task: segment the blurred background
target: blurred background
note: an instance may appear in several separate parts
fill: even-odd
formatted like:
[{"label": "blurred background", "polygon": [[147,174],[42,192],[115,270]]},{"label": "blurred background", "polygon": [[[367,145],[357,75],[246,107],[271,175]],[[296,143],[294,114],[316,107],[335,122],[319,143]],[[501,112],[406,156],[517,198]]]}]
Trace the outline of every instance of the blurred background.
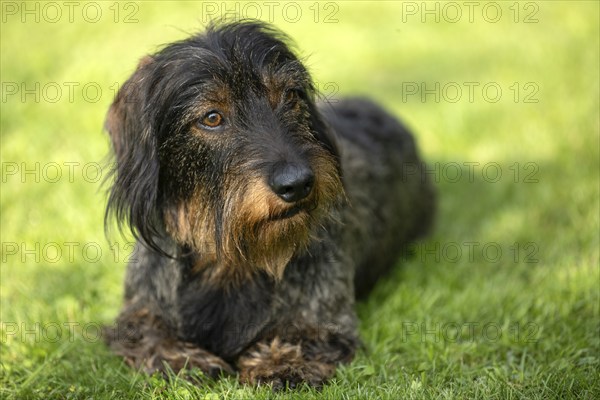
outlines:
[{"label": "blurred background", "polygon": [[[1,70],[1,254],[2,390],[8,396],[101,395],[116,385],[135,387],[127,370],[105,350],[98,336],[99,325],[112,322],[120,306],[125,265],[132,248],[130,239],[103,233],[109,141],[103,129],[105,114],[118,88],[132,73],[141,57],[199,30],[211,19],[233,14],[274,23],[291,37],[311,72],[324,101],[334,102],[345,95],[363,95],[376,99],[413,129],[440,194],[440,211],[435,236],[415,248],[415,255],[379,286],[370,300],[359,305],[365,341],[374,355],[361,357],[338,378],[347,389],[361,382],[379,395],[393,389],[437,391],[450,381],[472,395],[474,377],[487,376],[487,383],[510,391],[591,394],[597,390],[599,315],[599,3],[594,1],[472,2],[371,1],[333,2],[30,2],[2,1],[1,6],[0,64]],[[492,323],[504,334],[492,341],[476,329],[466,342],[448,340],[440,326],[451,322],[464,334],[467,322]],[[542,383],[557,370],[563,378],[551,388]],[[423,338],[422,325],[437,333],[439,341]]]}]

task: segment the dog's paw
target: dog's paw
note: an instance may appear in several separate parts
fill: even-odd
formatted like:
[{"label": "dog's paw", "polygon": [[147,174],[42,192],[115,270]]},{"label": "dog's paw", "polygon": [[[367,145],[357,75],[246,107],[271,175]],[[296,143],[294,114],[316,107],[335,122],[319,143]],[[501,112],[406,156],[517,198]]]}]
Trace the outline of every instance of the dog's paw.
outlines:
[{"label": "dog's paw", "polygon": [[185,369],[189,370],[195,368],[199,369],[207,376],[213,378],[217,378],[221,375],[229,375],[233,373],[232,367],[226,362],[219,357],[209,352],[199,348],[191,344],[182,342],[169,343],[161,344],[155,348],[155,352],[148,358],[144,360],[144,365],[145,369],[149,374],[157,371],[164,372],[168,369],[177,372]]},{"label": "dog's paw", "polygon": [[228,363],[218,356],[191,343],[173,338],[168,328],[161,319],[155,316],[146,307],[138,307],[134,305],[124,309],[115,327],[106,327],[103,331],[104,338],[114,352],[119,355],[123,356],[127,364],[137,369],[141,369],[150,374],[157,372],[167,374],[171,371],[177,374],[180,370],[197,368],[202,371],[204,375],[216,378],[223,374],[233,374],[234,370]]},{"label": "dog's paw", "polygon": [[319,387],[334,374],[336,367],[332,364],[309,360],[303,357],[301,346],[282,342],[276,337],[271,343],[259,343],[238,360],[238,367],[240,371],[240,381],[247,384],[258,385],[269,385],[275,390],[280,390],[288,388],[294,388],[305,383],[313,387]]}]

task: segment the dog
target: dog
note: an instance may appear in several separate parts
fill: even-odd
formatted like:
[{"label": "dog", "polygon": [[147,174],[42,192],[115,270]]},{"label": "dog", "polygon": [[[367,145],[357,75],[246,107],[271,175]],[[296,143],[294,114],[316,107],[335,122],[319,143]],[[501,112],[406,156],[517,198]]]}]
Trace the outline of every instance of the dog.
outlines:
[{"label": "dog", "polygon": [[198,369],[210,377],[237,373],[241,382],[252,385],[268,384],[280,389],[305,383],[318,387],[332,377],[338,364],[350,362],[360,346],[354,304],[394,265],[408,245],[430,231],[435,212],[435,190],[428,179],[411,133],[394,117],[369,100],[355,97],[321,104],[308,71],[290,48],[288,36],[264,22],[244,20],[213,23],[202,33],[171,44],[141,60],[136,70],[118,92],[105,120],[116,162],[108,199],[106,219],[116,218],[121,229],[131,229],[137,240],[133,258],[128,266],[123,308],[113,328],[106,331],[106,342],[130,365],[148,372]]}]

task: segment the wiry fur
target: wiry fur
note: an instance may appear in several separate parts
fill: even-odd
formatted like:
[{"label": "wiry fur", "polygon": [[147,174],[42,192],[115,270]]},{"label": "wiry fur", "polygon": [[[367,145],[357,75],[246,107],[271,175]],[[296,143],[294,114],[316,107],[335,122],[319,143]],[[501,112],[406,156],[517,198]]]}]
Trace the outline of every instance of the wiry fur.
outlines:
[{"label": "wiry fur", "polygon": [[[424,174],[412,136],[399,122],[373,103],[359,98],[316,107],[314,87],[305,68],[288,47],[284,35],[259,21],[211,25],[206,32],[170,45],[145,59],[119,92],[109,112],[106,125],[110,134],[117,163],[106,216],[114,215],[121,226],[130,226],[139,241],[126,278],[125,304],[114,329],[106,330],[108,344],[132,365],[149,371],[197,367],[210,374],[238,371],[241,381],[253,384],[270,383],[278,387],[305,382],[318,386],[333,374],[337,363],[351,361],[358,344],[356,317],[353,308],[356,295],[366,294],[380,275],[390,268],[408,243],[428,231],[434,211],[434,193]],[[314,173],[300,199],[285,200],[272,183],[276,174],[289,166]],[[226,121],[214,130],[199,123],[205,114],[217,110]]]}]

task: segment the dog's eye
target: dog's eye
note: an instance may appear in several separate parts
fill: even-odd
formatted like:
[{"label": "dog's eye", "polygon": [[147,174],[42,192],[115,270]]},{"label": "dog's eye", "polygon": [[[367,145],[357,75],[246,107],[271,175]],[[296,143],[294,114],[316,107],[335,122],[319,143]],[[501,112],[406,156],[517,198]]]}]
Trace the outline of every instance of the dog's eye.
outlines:
[{"label": "dog's eye", "polygon": [[203,126],[210,128],[215,128],[220,126],[223,122],[223,118],[220,113],[219,113],[215,111],[211,111],[204,116],[200,122]]},{"label": "dog's eye", "polygon": [[285,102],[288,103],[293,104],[297,102],[301,99],[303,94],[300,89],[290,89],[285,92]]}]

